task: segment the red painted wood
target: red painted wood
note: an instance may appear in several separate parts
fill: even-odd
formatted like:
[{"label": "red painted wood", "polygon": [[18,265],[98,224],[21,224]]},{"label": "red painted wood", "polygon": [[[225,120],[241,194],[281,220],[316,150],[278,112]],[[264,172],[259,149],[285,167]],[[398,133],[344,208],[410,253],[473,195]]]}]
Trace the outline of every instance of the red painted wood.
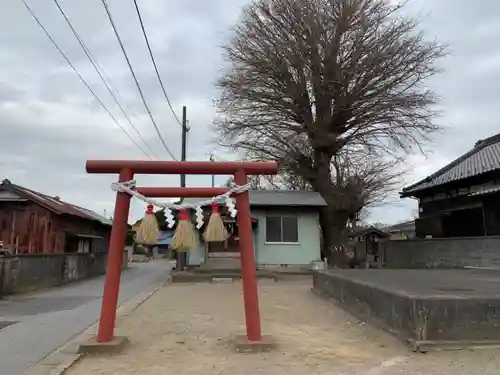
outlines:
[{"label": "red painted wood", "polygon": [[[127,226],[127,222],[129,213],[131,196],[125,193],[118,192],[116,196],[115,207],[108,256],[105,282],[97,338],[97,342],[108,342],[113,340],[116,317],[116,312],[118,300],[122,265],[123,250],[125,245]],[[120,172],[119,179],[120,183],[133,179],[133,172],[129,169],[124,169]]]},{"label": "red painted wood", "polygon": [[[132,180],[135,173],[162,174],[234,174],[236,184],[245,185],[248,180],[247,176],[255,174],[272,175],[278,173],[278,164],[273,162],[192,162],[148,161],[119,160],[115,161],[97,160],[91,160],[86,162],[86,169],[88,173],[120,173],[119,182]],[[126,223],[130,206],[130,198],[128,194],[117,192],[113,227],[111,238],[106,277],[98,335],[98,342],[107,342],[113,339],[120,279],[122,259],[122,251],[125,243]],[[257,342],[262,339],[256,275],[250,212],[249,193],[245,191],[236,195],[236,206],[238,210],[237,220],[240,249],[247,339],[252,342]],[[226,188],[178,188],[140,187],[136,189],[142,194],[151,197],[214,197],[229,190]]]},{"label": "red painted wood", "polygon": [[89,173],[109,174],[118,173],[125,168],[129,169],[135,174],[191,174],[204,175],[208,174],[227,175],[232,175],[238,170],[244,170],[247,175],[273,175],[277,173],[279,167],[276,162],[221,162],[199,161],[186,161],[182,162],[174,161],[147,161],[125,160],[88,160],[86,163],[86,171]]},{"label": "red painted wood", "polygon": [[[236,195],[237,221],[238,228],[240,255],[244,302],[247,337],[248,341],[253,342],[257,342],[262,339],[258,295],[258,291],[254,256],[249,197],[248,191]],[[244,171],[237,171],[234,176],[236,184],[243,185],[247,183],[248,179]]]},{"label": "red painted wood", "polygon": [[198,188],[164,187],[137,187],[136,190],[143,195],[149,197],[169,197],[200,198],[204,198],[217,196],[223,194],[229,190],[228,188],[206,188],[202,187]]}]

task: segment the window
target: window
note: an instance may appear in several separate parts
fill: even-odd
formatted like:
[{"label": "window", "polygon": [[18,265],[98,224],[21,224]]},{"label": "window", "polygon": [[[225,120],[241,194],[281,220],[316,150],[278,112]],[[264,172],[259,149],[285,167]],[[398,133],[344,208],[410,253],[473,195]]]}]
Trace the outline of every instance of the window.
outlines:
[{"label": "window", "polygon": [[267,216],[266,219],[266,242],[273,243],[298,243],[298,222],[297,217],[293,216]]}]

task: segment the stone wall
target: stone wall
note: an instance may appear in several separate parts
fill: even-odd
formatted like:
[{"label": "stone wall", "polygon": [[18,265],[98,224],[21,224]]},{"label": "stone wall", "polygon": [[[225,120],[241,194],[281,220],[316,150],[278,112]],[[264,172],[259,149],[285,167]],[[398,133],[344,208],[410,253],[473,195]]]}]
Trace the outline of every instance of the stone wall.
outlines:
[{"label": "stone wall", "polygon": [[500,269],[500,236],[491,236],[489,237],[447,238],[398,241],[387,241],[381,244],[380,262],[387,268],[456,268],[473,267],[496,268]]},{"label": "stone wall", "polygon": [[[105,274],[107,261],[107,253],[103,252],[96,253],[28,254],[17,255],[10,257],[0,258],[0,296],[10,294],[27,292],[60,285],[96,276]],[[125,250],[124,257],[123,268],[126,268],[128,261],[128,256]]]},{"label": "stone wall", "polygon": [[[389,292],[381,288],[377,288],[370,285],[349,279],[348,274],[344,277],[340,277],[330,271],[324,272],[313,272],[313,292],[318,295],[331,299],[337,302],[339,306],[355,316],[359,319],[369,322],[382,329],[386,329],[397,336],[403,339],[413,337],[415,333],[414,314],[410,298],[406,296],[400,296]],[[371,272],[368,270],[363,270],[363,272]],[[348,270],[352,272],[357,272],[354,270]]]},{"label": "stone wall", "polygon": [[[347,270],[336,269],[324,272],[313,272],[313,293],[328,298],[360,320],[368,322],[393,334],[409,344],[412,349],[426,351],[430,349],[463,348],[500,343],[500,299],[495,286],[499,278],[498,271],[472,270]],[[446,289],[448,284],[455,287]]]},{"label": "stone wall", "polygon": [[76,281],[103,274],[105,274],[107,261],[107,253],[75,253],[73,254],[67,254],[65,258],[65,262],[62,281],[65,283]]}]

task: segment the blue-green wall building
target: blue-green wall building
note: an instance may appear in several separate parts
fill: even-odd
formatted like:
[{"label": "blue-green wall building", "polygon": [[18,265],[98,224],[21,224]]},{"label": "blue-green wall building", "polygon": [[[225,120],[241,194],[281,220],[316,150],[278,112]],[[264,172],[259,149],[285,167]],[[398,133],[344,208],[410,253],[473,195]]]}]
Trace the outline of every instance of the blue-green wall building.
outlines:
[{"label": "blue-green wall building", "polygon": [[[321,260],[321,233],[319,221],[319,209],[327,204],[318,193],[309,191],[267,191],[253,190],[249,192],[251,209],[251,214],[253,221],[254,252],[257,268],[263,268],[281,266],[290,266],[309,267],[311,262]],[[200,266],[207,265],[208,254],[206,244],[200,241],[197,247],[188,251],[188,266]],[[191,199],[189,203],[194,203],[197,199]],[[213,262],[212,257],[209,262]]]}]

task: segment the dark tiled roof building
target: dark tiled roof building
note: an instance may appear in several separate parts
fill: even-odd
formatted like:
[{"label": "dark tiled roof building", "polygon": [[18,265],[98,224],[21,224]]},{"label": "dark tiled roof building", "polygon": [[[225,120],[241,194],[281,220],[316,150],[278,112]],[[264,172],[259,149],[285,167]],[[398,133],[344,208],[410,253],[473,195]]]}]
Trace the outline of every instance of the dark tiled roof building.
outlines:
[{"label": "dark tiled roof building", "polygon": [[419,217],[415,222],[416,233],[417,237],[460,237],[494,235],[500,235],[500,133],[486,139],[478,141],[471,150],[424,179],[403,189],[401,197],[413,197],[419,200]]}]

